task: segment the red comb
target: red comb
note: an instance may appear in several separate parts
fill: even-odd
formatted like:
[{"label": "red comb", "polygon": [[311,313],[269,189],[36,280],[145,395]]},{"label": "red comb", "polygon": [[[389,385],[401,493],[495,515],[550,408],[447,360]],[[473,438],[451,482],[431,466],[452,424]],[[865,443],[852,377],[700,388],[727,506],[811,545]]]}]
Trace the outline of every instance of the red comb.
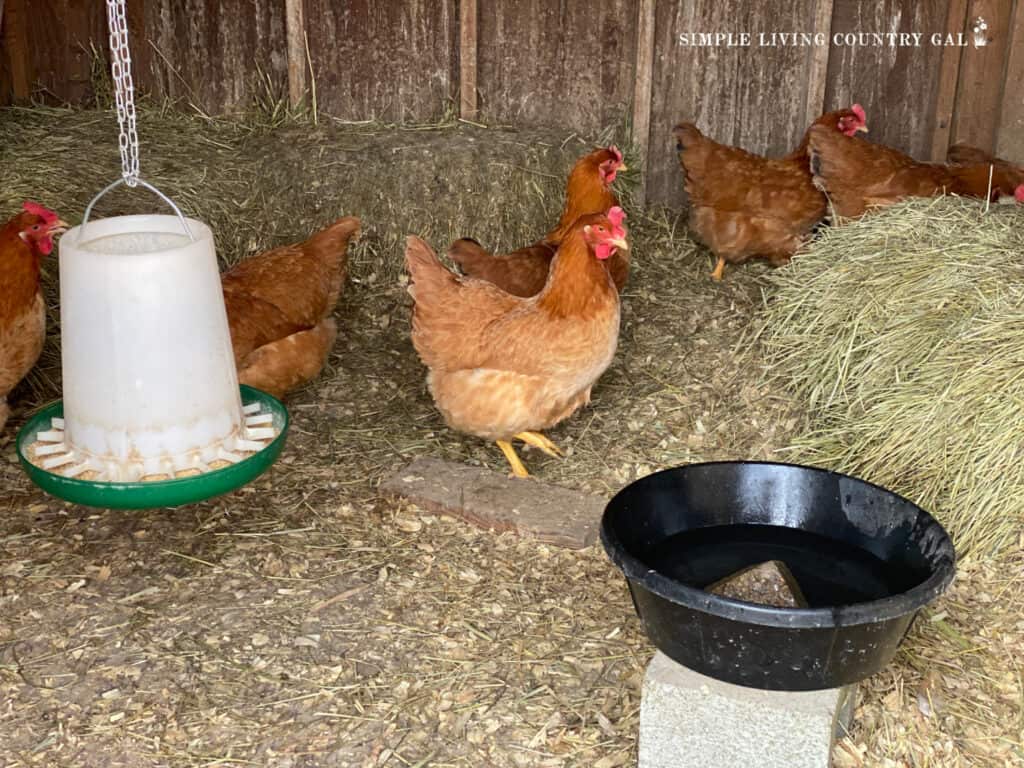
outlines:
[{"label": "red comb", "polygon": [[866,123],[866,113],[861,105],[856,103],[851,106],[851,109],[858,118],[862,123]]},{"label": "red comb", "polygon": [[1019,202],[1024,203],[1024,184],[1020,184],[1015,190],[1014,197]]},{"label": "red comb", "polygon": [[623,209],[617,205],[608,210],[607,215],[611,223],[616,227],[620,227],[626,216]]},{"label": "red comb", "polygon": [[35,202],[27,201],[23,205],[24,211],[37,216],[43,219],[45,223],[50,224],[56,222],[59,218],[56,213]]},{"label": "red comb", "polygon": [[614,158],[617,163],[623,163],[623,156],[620,150],[614,145],[608,146],[608,151],[611,152]]}]

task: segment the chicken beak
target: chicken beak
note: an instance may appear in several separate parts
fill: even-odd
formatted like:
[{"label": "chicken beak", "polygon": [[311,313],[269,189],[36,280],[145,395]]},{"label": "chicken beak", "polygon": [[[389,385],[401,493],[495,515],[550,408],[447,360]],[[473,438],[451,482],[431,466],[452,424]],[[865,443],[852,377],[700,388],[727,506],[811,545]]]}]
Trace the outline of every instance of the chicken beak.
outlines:
[{"label": "chicken beak", "polygon": [[856,128],[856,132],[858,132],[869,133],[869,128],[865,125],[861,125]]},{"label": "chicken beak", "polygon": [[624,238],[613,238],[608,240],[608,243],[614,247],[619,250],[628,251],[629,249],[629,245],[626,239]]},{"label": "chicken beak", "polygon": [[70,224],[59,218],[53,225],[48,228],[48,234],[52,236],[65,233],[71,226]]},{"label": "chicken beak", "polygon": [[628,167],[625,163],[621,163],[618,168],[618,172],[624,172],[628,171]]}]

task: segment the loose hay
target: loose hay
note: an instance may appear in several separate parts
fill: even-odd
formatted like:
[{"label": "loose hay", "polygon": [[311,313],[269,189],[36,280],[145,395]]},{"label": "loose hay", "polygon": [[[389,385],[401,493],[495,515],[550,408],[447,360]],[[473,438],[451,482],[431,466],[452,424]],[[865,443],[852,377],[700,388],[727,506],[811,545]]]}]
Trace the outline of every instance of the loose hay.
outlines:
[{"label": "loose hay", "polygon": [[1015,537],[1024,521],[1024,281],[1024,214],[1015,206],[988,207],[975,201],[944,198],[906,203],[827,231],[788,268],[771,274],[774,289],[760,331],[769,364],[809,406],[809,429],[792,445],[792,458],[860,475],[909,496],[934,513],[949,528],[961,553],[997,553]]}]

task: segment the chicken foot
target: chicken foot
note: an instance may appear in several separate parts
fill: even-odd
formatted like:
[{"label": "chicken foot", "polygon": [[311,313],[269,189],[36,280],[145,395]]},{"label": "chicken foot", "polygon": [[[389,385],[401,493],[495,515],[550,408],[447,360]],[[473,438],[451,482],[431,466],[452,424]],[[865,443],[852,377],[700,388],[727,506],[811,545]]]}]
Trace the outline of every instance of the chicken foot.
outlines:
[{"label": "chicken foot", "polygon": [[515,435],[514,437],[533,447],[537,448],[548,455],[557,458],[561,458],[564,454],[552,441],[542,434],[537,432],[524,431]]},{"label": "chicken foot", "polygon": [[710,275],[711,279],[717,281],[721,281],[723,278],[726,262],[724,258],[720,256],[718,260],[715,268]]},{"label": "chicken foot", "polygon": [[[514,439],[521,440],[525,443],[534,447],[553,457],[558,458],[563,457],[563,453],[552,441],[542,434],[537,432],[524,431],[514,435]],[[525,478],[531,476],[520,459],[512,443],[508,441],[498,440],[496,442],[508,461],[515,477]]]},{"label": "chicken foot", "polygon": [[529,473],[519,458],[513,445],[507,441],[498,440],[496,443],[503,453],[511,466],[513,475],[517,477],[524,478],[529,477]]}]

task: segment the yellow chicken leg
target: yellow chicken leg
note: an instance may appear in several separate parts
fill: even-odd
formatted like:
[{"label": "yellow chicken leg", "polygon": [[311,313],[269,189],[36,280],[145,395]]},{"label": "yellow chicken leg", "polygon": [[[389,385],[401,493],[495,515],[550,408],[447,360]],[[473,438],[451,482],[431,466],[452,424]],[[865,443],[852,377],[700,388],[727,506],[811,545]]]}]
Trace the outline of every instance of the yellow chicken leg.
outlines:
[{"label": "yellow chicken leg", "polygon": [[722,280],[726,263],[724,257],[719,257],[715,268],[710,276],[713,280],[718,281]]},{"label": "yellow chicken leg", "polygon": [[529,473],[519,458],[512,444],[506,441],[498,440],[497,444],[505,456],[511,466],[513,475],[517,477],[524,478],[529,477]]},{"label": "yellow chicken leg", "polygon": [[515,435],[515,438],[521,440],[525,443],[534,447],[553,457],[559,458],[563,456],[562,452],[555,444],[542,434],[537,432],[524,431]]}]

